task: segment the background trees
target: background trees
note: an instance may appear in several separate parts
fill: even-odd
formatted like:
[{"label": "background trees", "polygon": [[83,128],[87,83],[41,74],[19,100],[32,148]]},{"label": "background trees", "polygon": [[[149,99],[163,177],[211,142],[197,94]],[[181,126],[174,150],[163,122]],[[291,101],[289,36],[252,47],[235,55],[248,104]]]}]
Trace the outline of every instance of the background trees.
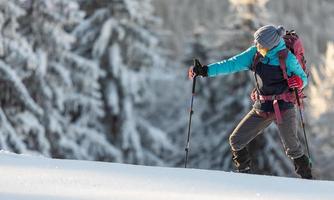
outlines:
[{"label": "background trees", "polygon": [[322,57],[322,64],[316,67],[314,66],[312,69],[312,75],[314,84],[310,86],[309,93],[309,108],[308,112],[309,120],[309,132],[313,133],[311,138],[312,140],[311,147],[314,152],[312,156],[314,160],[317,172],[321,177],[325,177],[332,180],[333,176],[332,170],[330,170],[333,166],[332,162],[333,156],[331,149],[333,148],[333,144],[332,140],[333,136],[333,93],[333,79],[332,79],[334,71],[333,72],[334,62],[334,45],[331,41],[327,46],[327,50],[325,56]]},{"label": "background trees", "polygon": [[[11,1],[0,1],[0,5],[1,11],[0,15],[1,23],[1,44],[0,48],[1,58],[0,65],[1,97],[0,120],[1,132],[0,139],[2,148],[18,152],[26,152],[32,150],[44,152],[50,148],[48,144],[44,141],[40,143],[41,138],[45,139],[45,133],[38,120],[42,116],[44,112],[29,93],[28,87],[23,82],[31,77],[33,72],[38,66],[37,56],[34,52],[32,47],[24,37],[18,31],[19,24],[18,19],[26,14],[25,10],[19,7],[18,3]],[[30,119],[28,123],[27,115]]]},{"label": "background trees", "polygon": [[[153,14],[153,8],[149,0],[144,1],[110,1],[107,3],[104,1],[86,1],[82,2],[82,7],[88,9],[90,4],[96,5],[94,12],[88,15],[85,19],[74,31],[75,36],[82,39],[76,44],[76,52],[83,56],[90,58],[99,65],[100,69],[106,72],[104,76],[99,77],[99,82],[101,86],[102,99],[105,111],[105,115],[102,119],[105,133],[110,143],[114,144],[121,150],[124,162],[146,164],[163,164],[162,156],[174,151],[173,145],[169,140],[164,132],[155,127],[151,122],[144,118],[142,112],[149,108],[150,104],[154,104],[154,98],[149,84],[152,74],[152,68],[157,68],[163,65],[165,59],[159,46],[159,40],[153,28],[159,29],[159,21]],[[91,12],[87,9],[87,13]]]}]

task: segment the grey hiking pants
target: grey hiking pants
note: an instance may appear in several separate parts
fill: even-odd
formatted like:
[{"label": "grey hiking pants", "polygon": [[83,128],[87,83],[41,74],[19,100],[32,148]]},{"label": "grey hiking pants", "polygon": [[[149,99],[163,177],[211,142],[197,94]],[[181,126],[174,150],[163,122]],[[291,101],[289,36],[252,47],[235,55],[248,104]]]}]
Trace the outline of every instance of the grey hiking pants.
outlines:
[{"label": "grey hiking pants", "polygon": [[[258,135],[275,120],[275,114],[268,117],[263,117],[257,114],[254,108],[240,121],[240,122],[234,130],[230,136],[229,140],[232,151],[237,151],[242,149]],[[279,130],[279,134],[284,148],[287,155],[291,158],[296,158],[301,157],[304,153],[301,145],[297,135],[297,120],[295,107],[282,112],[282,123],[277,125]]]}]

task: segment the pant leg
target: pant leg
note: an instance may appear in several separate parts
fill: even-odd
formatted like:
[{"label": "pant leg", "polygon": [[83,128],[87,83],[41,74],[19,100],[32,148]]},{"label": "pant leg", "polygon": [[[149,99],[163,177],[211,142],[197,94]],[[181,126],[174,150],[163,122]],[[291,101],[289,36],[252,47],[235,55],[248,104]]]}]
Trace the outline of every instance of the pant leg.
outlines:
[{"label": "pant leg", "polygon": [[293,108],[285,111],[282,116],[282,123],[278,125],[279,133],[286,153],[290,158],[294,159],[302,156],[304,153],[297,134],[297,121],[296,110],[297,109]]},{"label": "pant leg", "polygon": [[265,118],[261,116],[258,115],[255,111],[255,109],[252,109],[239,123],[232,133],[229,138],[229,141],[232,151],[238,151],[244,148],[251,141],[265,128],[270,125],[270,124],[274,119],[273,117],[269,117]]}]

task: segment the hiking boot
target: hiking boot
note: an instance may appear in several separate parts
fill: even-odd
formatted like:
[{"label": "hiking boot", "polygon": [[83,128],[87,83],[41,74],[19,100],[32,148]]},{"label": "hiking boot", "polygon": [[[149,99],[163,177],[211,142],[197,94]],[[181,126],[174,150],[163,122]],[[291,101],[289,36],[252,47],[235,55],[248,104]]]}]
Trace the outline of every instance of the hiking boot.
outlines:
[{"label": "hiking boot", "polygon": [[251,162],[248,151],[246,148],[244,148],[238,151],[233,151],[232,149],[232,158],[235,166],[237,170],[236,171],[240,173],[251,173]]},{"label": "hiking boot", "polygon": [[304,155],[302,156],[294,159],[295,170],[297,174],[301,176],[301,178],[306,179],[311,179],[313,178],[311,168],[311,163],[309,159],[306,155]]}]

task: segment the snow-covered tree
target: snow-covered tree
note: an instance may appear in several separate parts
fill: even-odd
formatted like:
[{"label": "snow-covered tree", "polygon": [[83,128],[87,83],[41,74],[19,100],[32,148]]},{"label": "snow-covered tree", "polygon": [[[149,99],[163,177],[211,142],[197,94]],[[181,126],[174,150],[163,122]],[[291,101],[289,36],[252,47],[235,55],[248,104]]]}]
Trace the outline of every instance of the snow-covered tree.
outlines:
[{"label": "snow-covered tree", "polygon": [[108,142],[100,121],[104,116],[102,97],[98,80],[103,72],[96,63],[76,54],[71,50],[71,46],[76,40],[75,36],[69,33],[83,18],[83,12],[79,10],[79,6],[76,1],[59,0],[53,1],[38,1],[33,1],[28,5],[29,15],[21,19],[22,27],[22,33],[27,37],[39,56],[40,63],[39,70],[35,73],[36,79],[36,87],[32,89],[32,93],[36,92],[36,98],[42,98],[40,103],[47,114],[44,116],[42,121],[46,129],[47,136],[51,140],[52,156],[69,158],[86,159],[113,160],[121,161],[120,152],[112,145]]},{"label": "snow-covered tree", "polygon": [[95,11],[88,15],[84,21],[74,30],[74,35],[80,39],[77,44],[76,52],[95,61],[107,73],[100,80],[105,112],[104,122],[106,131],[111,141],[122,151],[125,162],[147,164],[163,164],[162,158],[172,152],[174,147],[164,132],[157,128],[145,118],[144,114],[154,99],[150,90],[149,82],[152,77],[152,67],[161,67],[163,59],[159,50],[159,42],[157,37],[152,30],[152,26],[157,26],[159,21],[153,14],[153,8],[150,0],[139,1],[135,0],[113,1],[104,1],[93,0],[89,1],[82,1],[80,5],[88,11],[94,6]]},{"label": "snow-covered tree", "polygon": [[[30,1],[1,1],[3,9],[3,21],[4,37],[1,66],[5,84],[1,85],[5,90],[1,114],[4,121],[4,129],[11,134],[11,138],[3,139],[3,148],[10,148],[16,152],[35,151],[49,156],[65,158],[112,160],[121,160],[119,151],[109,143],[98,120],[104,115],[98,81],[101,72],[96,64],[72,52],[71,45],[77,39],[68,32],[82,19],[83,15],[75,1],[58,0],[54,1],[44,1],[32,0]],[[20,141],[20,145],[10,143],[10,139]]]},{"label": "snow-covered tree", "polygon": [[332,152],[334,147],[333,139],[334,133],[334,128],[333,124],[334,116],[333,104],[334,92],[334,82],[333,78],[334,74],[334,42],[328,42],[327,51],[323,60],[323,64],[316,67],[312,67],[312,82],[310,86],[308,102],[309,103],[308,122],[310,126],[308,128],[308,136],[310,139],[310,146],[314,153],[312,157],[314,161],[314,165],[319,177],[326,179],[333,179],[334,175],[332,170],[333,166],[333,156]]},{"label": "snow-covered tree", "polygon": [[2,149],[6,149],[17,152],[21,152],[38,151],[47,154],[50,148],[49,144],[46,140],[44,128],[38,120],[43,116],[44,112],[42,108],[30,94],[26,82],[34,72],[38,66],[38,59],[32,47],[24,37],[18,31],[19,24],[18,21],[19,18],[26,15],[26,11],[20,7],[16,1],[8,1],[0,0],[0,17],[1,39],[0,52],[1,56],[0,65],[1,96],[0,119],[0,145]]}]

